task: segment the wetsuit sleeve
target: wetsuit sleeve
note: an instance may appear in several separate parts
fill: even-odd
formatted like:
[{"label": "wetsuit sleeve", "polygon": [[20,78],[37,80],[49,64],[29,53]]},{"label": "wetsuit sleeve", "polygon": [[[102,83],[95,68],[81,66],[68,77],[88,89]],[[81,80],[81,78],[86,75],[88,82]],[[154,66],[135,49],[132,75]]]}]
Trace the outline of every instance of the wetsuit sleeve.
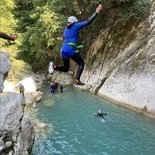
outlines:
[{"label": "wetsuit sleeve", "polygon": [[15,39],[15,38],[1,32],[0,33],[0,38],[2,38],[8,40],[14,41]]},{"label": "wetsuit sleeve", "polygon": [[90,17],[86,20],[89,24],[96,18],[97,14],[95,11]]},{"label": "wetsuit sleeve", "polygon": [[82,22],[76,23],[76,29],[79,30],[88,25],[89,23],[86,21]]},{"label": "wetsuit sleeve", "polygon": [[79,30],[88,25],[91,23],[92,23],[92,21],[96,18],[97,14],[95,11],[86,21],[82,22],[76,24],[77,29]]}]

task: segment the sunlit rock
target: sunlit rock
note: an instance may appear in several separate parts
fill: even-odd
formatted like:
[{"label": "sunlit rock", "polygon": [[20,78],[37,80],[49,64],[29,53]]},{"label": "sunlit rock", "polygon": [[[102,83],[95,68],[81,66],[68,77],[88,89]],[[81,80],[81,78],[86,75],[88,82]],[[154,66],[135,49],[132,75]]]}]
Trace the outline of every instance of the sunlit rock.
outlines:
[{"label": "sunlit rock", "polygon": [[40,102],[42,98],[43,94],[44,93],[40,91],[36,91],[32,93],[28,92],[25,93],[25,101],[27,106],[29,106],[36,102]]},{"label": "sunlit rock", "polygon": [[35,81],[32,77],[27,77],[29,78],[26,78],[19,82],[22,83],[24,87],[26,92],[35,92],[37,89],[37,85]]},{"label": "sunlit rock", "polygon": [[16,90],[15,89],[15,85],[13,83],[6,80],[4,82],[4,87],[3,92],[15,92]]}]

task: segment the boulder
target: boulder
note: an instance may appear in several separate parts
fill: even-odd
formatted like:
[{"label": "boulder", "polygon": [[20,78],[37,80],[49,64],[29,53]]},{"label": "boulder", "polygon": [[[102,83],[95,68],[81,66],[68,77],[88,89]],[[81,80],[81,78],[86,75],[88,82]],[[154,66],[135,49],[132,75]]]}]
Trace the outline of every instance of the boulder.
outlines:
[{"label": "boulder", "polygon": [[56,82],[61,83],[65,86],[72,85],[73,81],[73,79],[72,75],[71,75],[68,73],[56,71],[53,71],[55,72],[51,75],[49,75],[48,74],[47,79],[50,79],[52,81],[58,81]]},{"label": "boulder", "polygon": [[35,79],[33,77],[30,77],[26,78],[19,82],[24,86],[25,89],[25,92],[33,92],[37,91],[37,85]]},{"label": "boulder", "polygon": [[42,98],[43,94],[44,93],[40,91],[36,91],[32,93],[28,92],[25,93],[25,100],[26,106],[29,106],[36,102],[40,102]]},{"label": "boulder", "polygon": [[24,108],[23,104],[24,100],[23,101],[22,95],[14,93],[1,93],[0,96],[0,142],[0,154],[4,154],[23,155],[30,155],[31,153],[32,148],[34,140],[34,132],[33,127],[31,123],[30,119],[25,116],[24,115]]}]

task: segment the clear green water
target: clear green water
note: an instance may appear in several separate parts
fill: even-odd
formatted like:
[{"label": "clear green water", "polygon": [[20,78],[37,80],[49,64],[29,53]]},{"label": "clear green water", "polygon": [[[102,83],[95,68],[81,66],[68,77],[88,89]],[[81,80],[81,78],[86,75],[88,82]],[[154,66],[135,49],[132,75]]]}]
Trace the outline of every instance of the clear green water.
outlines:
[{"label": "clear green water", "polygon": [[[44,89],[45,95],[42,102],[38,106],[37,118],[49,125],[49,129],[45,132],[41,132],[36,138],[35,144],[33,150],[33,155],[155,155],[155,120],[149,118],[139,114],[133,112],[120,106],[115,105],[96,96],[87,92],[83,91],[76,90],[71,87],[65,88],[64,93],[53,96],[49,93],[49,88]],[[97,117],[95,117],[93,113],[100,109],[108,114],[104,123]]]}]

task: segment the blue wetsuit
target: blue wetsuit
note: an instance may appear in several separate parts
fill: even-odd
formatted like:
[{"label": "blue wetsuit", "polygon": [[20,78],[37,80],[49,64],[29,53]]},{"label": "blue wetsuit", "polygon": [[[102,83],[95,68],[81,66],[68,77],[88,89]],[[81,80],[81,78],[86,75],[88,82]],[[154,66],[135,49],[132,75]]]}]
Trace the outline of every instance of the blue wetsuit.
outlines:
[{"label": "blue wetsuit", "polygon": [[55,92],[55,88],[53,84],[50,86],[51,93],[54,94]]},{"label": "blue wetsuit", "polygon": [[72,44],[77,45],[78,35],[79,31],[83,28],[89,24],[89,22],[85,21],[84,22],[76,23],[72,23],[68,25],[69,26],[65,28],[63,38],[64,38],[64,42],[62,46],[61,53],[62,51],[61,55],[62,53],[62,58],[66,58],[71,57],[76,53],[76,48],[72,46],[68,45],[68,43],[74,43]]},{"label": "blue wetsuit", "polygon": [[[61,50],[61,54],[63,61],[64,65],[62,66],[56,66],[55,70],[61,71],[63,72],[67,72],[69,69],[69,60],[70,58],[78,64],[79,66],[76,77],[76,80],[80,80],[80,77],[84,68],[84,62],[80,54],[81,53],[77,53],[77,45],[78,35],[81,29],[90,24],[95,18],[97,14],[96,12],[91,16],[86,20],[87,21],[76,23],[71,23],[66,27],[64,31],[63,36],[64,41]],[[71,43],[72,45],[69,44]],[[72,46],[73,45],[75,46]]]},{"label": "blue wetsuit", "polygon": [[60,92],[63,93],[63,86],[64,85],[60,84]]}]

